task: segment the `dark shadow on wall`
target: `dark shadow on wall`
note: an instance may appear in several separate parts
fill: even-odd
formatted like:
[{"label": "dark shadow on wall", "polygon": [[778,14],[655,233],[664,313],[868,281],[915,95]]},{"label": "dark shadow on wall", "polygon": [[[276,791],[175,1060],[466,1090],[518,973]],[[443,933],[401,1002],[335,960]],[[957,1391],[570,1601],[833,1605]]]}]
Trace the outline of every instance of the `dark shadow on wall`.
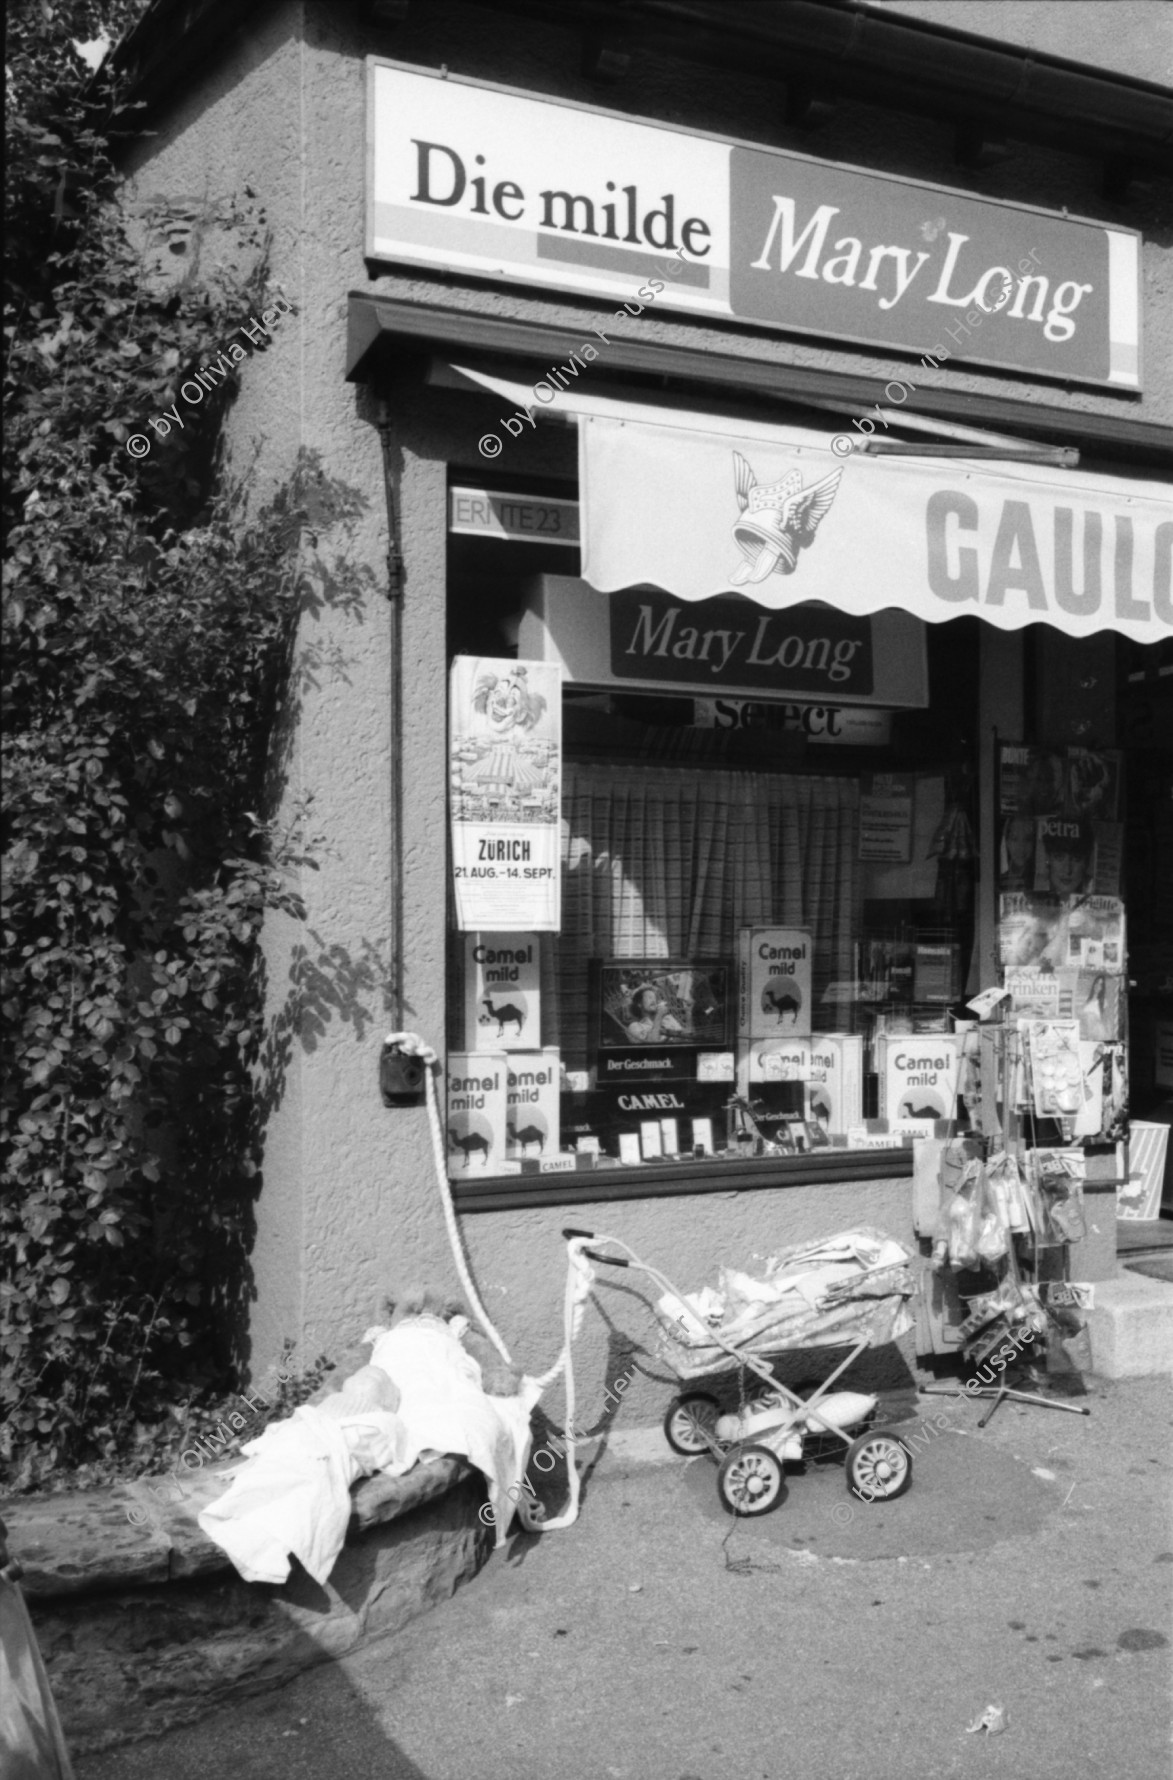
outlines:
[{"label": "dark shadow on wall", "polygon": [[369,564],[358,557],[354,533],[371,506],[362,490],[325,472],[318,452],[300,451],[290,481],[277,500],[286,517],[288,543],[296,552],[296,589],[297,619],[267,720],[270,743],[264,786],[264,814],[274,820],[289,804],[289,778],[306,691],[320,691],[333,680],[349,685],[348,670],[353,658],[339,641],[315,634],[317,623],[330,613],[358,626],[382,613],[385,596],[379,577]]},{"label": "dark shadow on wall", "polygon": [[[362,939],[355,948],[327,941],[315,928],[294,929],[285,993],[267,1020],[252,1067],[254,1085],[238,1147],[241,1156],[263,1158],[270,1120],[285,1100],[296,1050],[312,1057],[334,1026],[347,1027],[358,1045],[365,1044],[387,1024],[391,1010],[389,941]],[[247,1313],[257,1294],[251,1263],[257,1228],[256,1206],[268,1183],[262,1162],[251,1176],[249,1203],[210,1240],[207,1291],[215,1307],[213,1323],[223,1338],[222,1359],[244,1378],[251,1353]],[[267,1000],[268,966],[262,955],[256,961],[255,992],[262,1006]],[[370,1057],[370,1092],[377,1092],[374,1050]]]},{"label": "dark shadow on wall", "polygon": [[[247,1377],[249,1308],[258,1295],[251,1259],[257,1238],[256,1206],[267,1186],[263,1163],[270,1121],[286,1096],[296,1046],[313,1055],[333,1025],[342,1022],[361,1045],[389,1012],[392,965],[389,940],[376,937],[345,946],[298,921],[299,882],[333,852],[334,811],[317,807],[311,792],[295,797],[290,788],[306,698],[339,683],[348,686],[355,655],[347,640],[354,627],[380,623],[385,602],[382,580],[357,551],[356,529],[365,522],[369,501],[359,488],[326,473],[318,453],[301,451],[288,482],[272,503],[295,578],[296,616],[259,722],[269,738],[262,783],[254,794],[269,861],[284,878],[290,894],[280,913],[270,909],[263,919],[271,941],[268,958],[258,941],[251,961],[248,998],[254,1032],[241,1035],[241,1050],[251,1083],[246,1101],[217,1138],[207,1227],[201,1276],[214,1366],[238,1381]],[[288,962],[284,991],[275,973],[274,955],[284,948]],[[188,1166],[206,1166],[193,1156]]]},{"label": "dark shadow on wall", "polygon": [[351,1027],[357,1042],[363,1042],[373,1026],[385,1022],[391,1011],[390,978],[392,965],[386,940],[363,940],[355,953],[340,944],[327,945],[314,929],[307,930],[314,946],[299,945],[294,948],[290,979],[296,984],[299,1003],[299,1036],[304,1050],[312,1055],[335,1017]]}]

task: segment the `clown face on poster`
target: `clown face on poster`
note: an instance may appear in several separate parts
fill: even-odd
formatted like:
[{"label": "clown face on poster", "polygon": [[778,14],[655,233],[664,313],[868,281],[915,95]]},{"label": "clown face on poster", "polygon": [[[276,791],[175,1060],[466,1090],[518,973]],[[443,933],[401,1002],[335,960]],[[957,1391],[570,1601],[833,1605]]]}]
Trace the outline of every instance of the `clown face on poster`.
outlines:
[{"label": "clown face on poster", "polygon": [[459,655],[452,664],[450,687],[450,781],[453,868],[457,926],[461,931],[558,931],[560,920],[561,671],[557,664]]}]

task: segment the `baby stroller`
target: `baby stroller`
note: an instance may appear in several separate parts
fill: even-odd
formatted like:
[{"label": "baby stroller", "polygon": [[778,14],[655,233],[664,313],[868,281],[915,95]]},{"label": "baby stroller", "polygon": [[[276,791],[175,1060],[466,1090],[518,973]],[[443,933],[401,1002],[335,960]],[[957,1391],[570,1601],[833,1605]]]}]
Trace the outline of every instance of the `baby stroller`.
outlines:
[{"label": "baby stroller", "polygon": [[[728,1289],[723,1299],[709,1289],[688,1299],[617,1237],[566,1230],[591,1262],[639,1269],[664,1292],[654,1310],[660,1327],[656,1353],[684,1384],[736,1371],[757,1381],[736,1413],[723,1415],[717,1396],[693,1389],[673,1397],[663,1424],[671,1449],[686,1458],[708,1453],[718,1462],[717,1487],[721,1503],[736,1516],[758,1516],[777,1508],[785,1498],[784,1464],[802,1460],[806,1440],[813,1436],[845,1447],[848,1490],[867,1502],[896,1499],[912,1485],[912,1456],[902,1437],[891,1429],[868,1426],[878,1405],[875,1395],[831,1389],[865,1349],[890,1342],[913,1326],[907,1303],[914,1289],[907,1250],[875,1229],[862,1228],[782,1251],[768,1266],[764,1280],[725,1271]],[[849,1355],[805,1398],[778,1381],[766,1360],[788,1351],[851,1345]],[[601,1252],[602,1245],[623,1251],[623,1255]]]}]

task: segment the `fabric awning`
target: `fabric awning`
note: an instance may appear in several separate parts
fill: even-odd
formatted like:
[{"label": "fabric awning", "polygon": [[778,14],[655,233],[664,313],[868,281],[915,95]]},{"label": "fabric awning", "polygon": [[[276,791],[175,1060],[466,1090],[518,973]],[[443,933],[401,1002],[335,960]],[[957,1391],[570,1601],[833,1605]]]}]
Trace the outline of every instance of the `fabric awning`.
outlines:
[{"label": "fabric awning", "polygon": [[772,609],[817,599],[859,616],[895,606],[933,623],[970,613],[1010,631],[1043,620],[1076,637],[1111,629],[1145,644],[1173,637],[1173,487],[1165,483],[991,460],[867,457],[847,443],[861,435],[846,420],[837,431],[770,425],[561,389],[526,385],[460,367],[460,375],[495,392],[517,412],[517,429],[543,417],[578,421],[583,578],[605,593],[650,583],[689,602],[736,591]]}]

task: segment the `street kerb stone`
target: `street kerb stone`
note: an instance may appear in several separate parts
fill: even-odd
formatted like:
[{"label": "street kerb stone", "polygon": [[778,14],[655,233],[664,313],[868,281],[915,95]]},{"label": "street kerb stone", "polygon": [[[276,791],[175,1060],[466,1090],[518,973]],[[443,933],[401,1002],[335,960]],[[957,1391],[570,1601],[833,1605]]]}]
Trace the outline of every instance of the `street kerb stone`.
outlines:
[{"label": "street kerb stone", "polygon": [[85,1597],[63,1597],[31,1603],[35,1629],[47,1664],[70,1747],[79,1753],[103,1749],[197,1719],[219,1705],[280,1685],[298,1673],[396,1631],[472,1577],[487,1559],[493,1537],[476,1516],[485,1491],[482,1479],[469,1475],[441,1496],[345,1545],[327,1585],[320,1588],[298,1565],[282,1587],[247,1584],[235,1575],[176,1582],[165,1588],[133,1587]]}]

